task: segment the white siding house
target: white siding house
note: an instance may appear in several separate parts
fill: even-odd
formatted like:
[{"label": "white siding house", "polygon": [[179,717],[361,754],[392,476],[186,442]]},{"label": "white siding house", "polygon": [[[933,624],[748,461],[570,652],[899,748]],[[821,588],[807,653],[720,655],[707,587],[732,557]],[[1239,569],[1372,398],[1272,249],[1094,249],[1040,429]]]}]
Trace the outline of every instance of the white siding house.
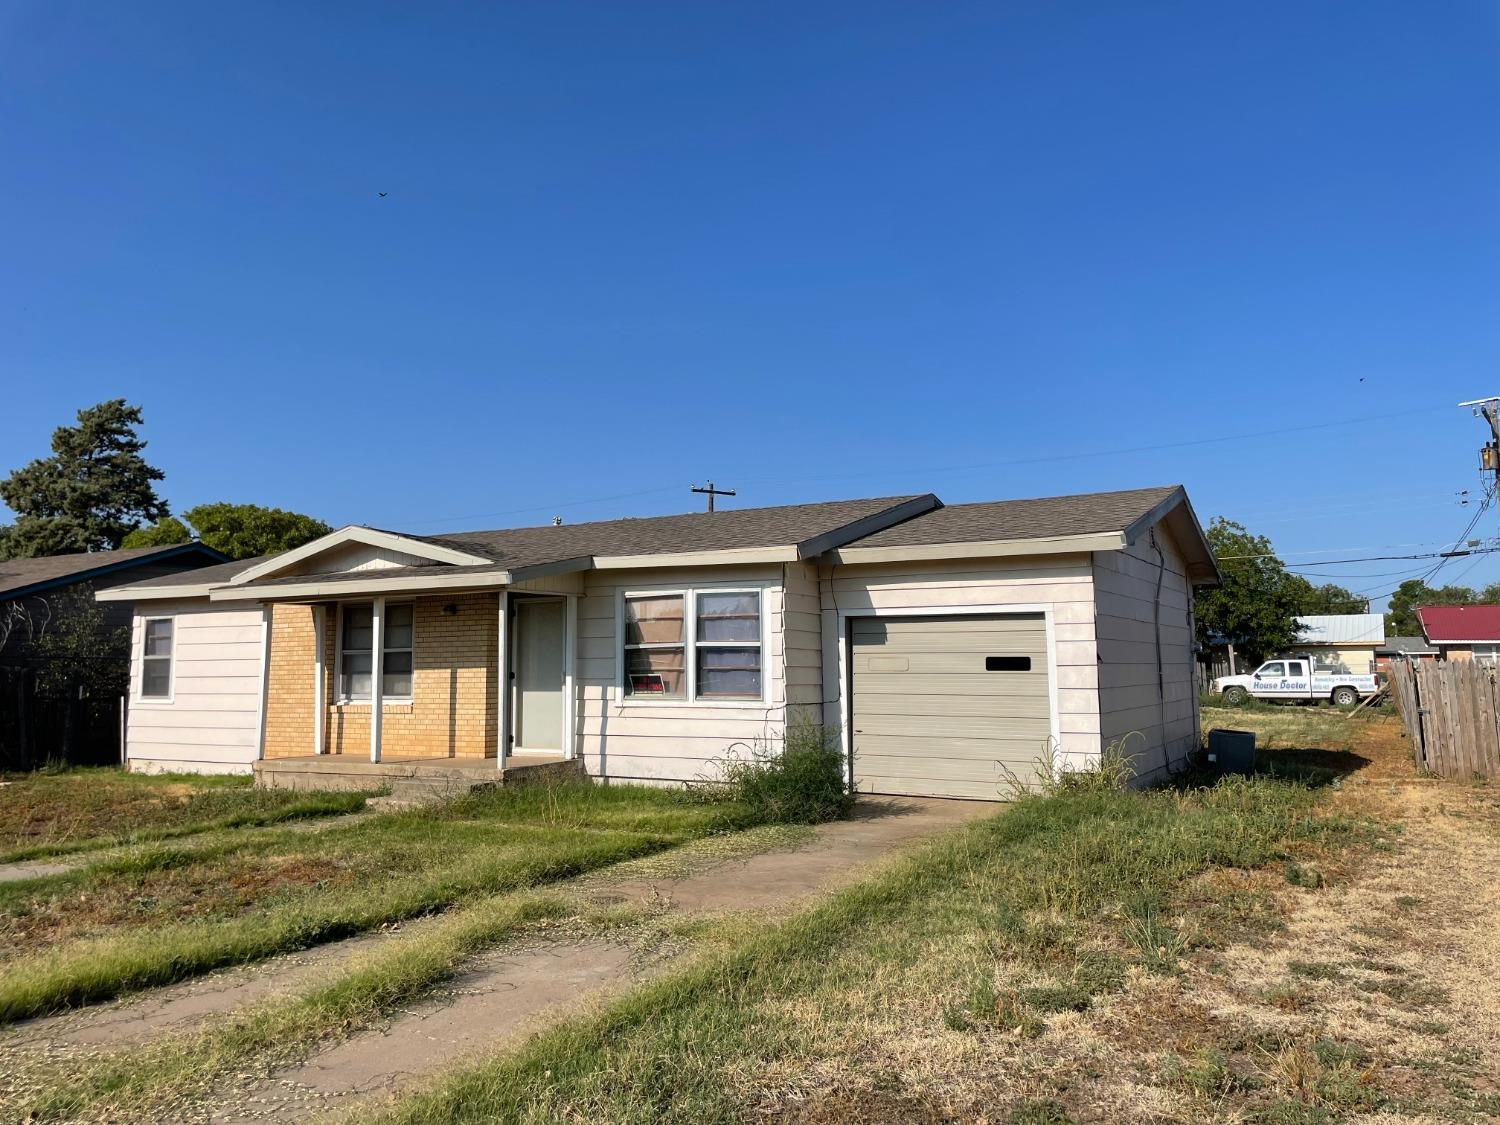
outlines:
[{"label": "white siding house", "polygon": [[[142,602],[135,615],[131,642],[132,677],[127,716],[127,761],[132,769],[148,772],[181,771],[211,773],[246,772],[259,756],[266,643],[264,612],[258,607],[213,606],[202,599]],[[144,674],[148,629],[153,635],[151,662],[160,666],[149,680]]]},{"label": "white siding house", "polygon": [[[592,777],[684,784],[718,777],[726,758],[776,751],[790,722],[801,716],[837,732],[852,783],[865,791],[992,799],[1044,769],[1086,768],[1112,745],[1126,753],[1143,783],[1178,768],[1199,742],[1193,675],[1193,588],[1218,581],[1212,554],[1181,487],[947,507],[930,495],[424,537],[349,527],[282,556],[232,565],[99,595],[136,602],[135,663],[128,743],[134,769],[246,770],[279,758],[344,755],[371,761],[489,757],[497,770],[551,758],[577,761]],[[171,633],[170,671],[161,649]]]}]

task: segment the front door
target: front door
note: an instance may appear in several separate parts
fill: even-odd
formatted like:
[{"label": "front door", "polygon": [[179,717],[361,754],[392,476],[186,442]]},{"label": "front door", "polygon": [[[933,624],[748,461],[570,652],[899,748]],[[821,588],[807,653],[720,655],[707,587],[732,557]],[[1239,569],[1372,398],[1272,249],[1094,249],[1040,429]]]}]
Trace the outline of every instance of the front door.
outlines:
[{"label": "front door", "polygon": [[559,752],[563,747],[562,735],[566,613],[564,600],[519,600],[516,605],[515,690],[514,750],[537,750]]}]

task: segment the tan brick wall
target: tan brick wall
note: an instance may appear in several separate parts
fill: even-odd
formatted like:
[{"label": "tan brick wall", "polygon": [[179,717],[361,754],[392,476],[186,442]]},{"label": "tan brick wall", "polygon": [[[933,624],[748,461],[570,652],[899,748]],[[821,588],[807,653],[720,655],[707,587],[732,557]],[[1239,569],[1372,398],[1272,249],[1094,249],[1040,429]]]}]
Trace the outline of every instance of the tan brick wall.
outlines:
[{"label": "tan brick wall", "polygon": [[[496,723],[497,603],[494,595],[478,594],[415,599],[413,696],[411,704],[388,704],[383,708],[382,758],[483,757],[494,755]],[[369,705],[333,703],[329,708],[328,750],[332,753],[369,754]],[[442,613],[447,604],[457,607],[453,615]],[[331,642],[327,649],[331,660],[334,649]],[[327,677],[332,686],[332,667]]]},{"label": "tan brick wall", "polygon": [[[493,756],[496,739],[497,600],[494,595],[476,594],[415,599],[414,621],[414,679],[412,703],[385,704],[382,740],[382,759]],[[266,725],[266,757],[299,756],[313,754],[313,668],[315,653],[312,607],[275,606],[272,615]],[[325,617],[326,752],[368,756],[370,705],[336,703],[336,609],[329,605]],[[457,608],[453,615],[442,612],[448,604]]]},{"label": "tan brick wall", "polygon": [[265,704],[265,757],[308,756],[314,749],[313,667],[315,656],[315,643],[312,608],[307,606],[278,605],[271,608],[270,645]]}]

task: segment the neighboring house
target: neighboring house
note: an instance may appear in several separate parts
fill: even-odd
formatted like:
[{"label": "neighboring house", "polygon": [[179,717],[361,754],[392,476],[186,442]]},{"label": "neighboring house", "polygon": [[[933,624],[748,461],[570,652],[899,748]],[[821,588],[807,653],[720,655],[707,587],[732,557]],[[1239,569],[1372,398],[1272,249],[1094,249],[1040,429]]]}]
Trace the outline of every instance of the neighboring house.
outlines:
[{"label": "neighboring house", "polygon": [[[60,700],[53,707],[38,699],[37,676],[41,670],[34,642],[59,625],[58,615],[67,611],[70,593],[82,590],[87,594],[193,570],[227,561],[225,555],[198,542],[170,546],[72,554],[0,561],[0,762],[12,767],[25,766],[61,756],[63,728]],[[118,694],[106,699],[73,703],[83,722],[70,756],[80,762],[120,761]],[[130,601],[111,601],[104,606],[100,628],[104,633],[131,625],[133,615]],[[123,691],[128,671],[122,654],[118,678]]]},{"label": "neighboring house", "polygon": [[1349,614],[1345,615],[1309,615],[1296,617],[1300,632],[1295,647],[1296,654],[1310,654],[1316,669],[1356,675],[1368,675],[1376,670],[1375,651],[1385,643],[1384,620],[1382,614]]},{"label": "neighboring house", "polygon": [[1375,663],[1378,671],[1385,671],[1394,660],[1432,660],[1439,656],[1439,649],[1430,643],[1423,637],[1396,637],[1387,637],[1383,645],[1375,650]]},{"label": "neighboring house", "polygon": [[1500,664],[1500,605],[1480,605],[1425,606],[1415,610],[1427,641],[1439,651],[1441,660],[1474,660],[1489,664]]},{"label": "neighboring house", "polygon": [[291,552],[101,593],[136,602],[128,750],[132,768],[246,772],[260,759],[347,755],[352,762],[453,759],[504,765],[577,758],[595,778],[680,783],[717,777],[726,756],[759,746],[774,750],[788,722],[801,717],[838,730],[854,782],[864,791],[994,799],[1011,773],[1026,780],[1044,758],[1079,768],[1123,738],[1143,780],[1179,765],[1199,742],[1193,647],[1193,589],[1220,580],[1211,552],[1182,488],[1169,487],[1058,498],[946,506],[926,495],[430,536],[347,527]]}]

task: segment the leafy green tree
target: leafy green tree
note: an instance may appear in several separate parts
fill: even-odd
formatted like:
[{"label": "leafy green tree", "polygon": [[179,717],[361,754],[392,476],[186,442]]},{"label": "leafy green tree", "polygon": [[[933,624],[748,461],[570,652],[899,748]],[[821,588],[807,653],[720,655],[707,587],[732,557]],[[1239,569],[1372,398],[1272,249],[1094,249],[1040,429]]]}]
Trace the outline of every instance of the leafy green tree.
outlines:
[{"label": "leafy green tree", "polygon": [[191,531],[179,518],[169,516],[152,525],[136,529],[126,536],[121,545],[126,548],[159,547],[190,543],[194,537]]},{"label": "leafy green tree", "polygon": [[[1415,610],[1424,606],[1461,605],[1474,604],[1482,599],[1482,595],[1467,587],[1454,585],[1432,588],[1419,579],[1411,579],[1402,583],[1389,599],[1385,622],[1386,636],[1422,636],[1422,628]],[[1487,595],[1491,588],[1486,588]]]},{"label": "leafy green tree", "polygon": [[1361,614],[1368,612],[1368,599],[1336,584],[1330,583],[1314,586],[1301,576],[1294,576],[1293,580],[1298,585],[1300,601],[1299,614],[1310,615]]},{"label": "leafy green tree", "polygon": [[0,525],[0,561],[14,557],[12,553],[12,546],[13,526],[8,524]]},{"label": "leafy green tree", "polygon": [[333,530],[329,525],[313,517],[280,509],[248,504],[211,503],[194,507],[183,513],[184,519],[196,529],[202,542],[234,559],[243,559],[290,550],[329,533]]},{"label": "leafy green tree", "polygon": [[1201,593],[1196,600],[1197,633],[1200,644],[1230,642],[1251,663],[1293,647],[1300,633],[1295,618],[1301,611],[1307,582],[1289,573],[1276,555],[1269,538],[1250,534],[1242,525],[1220,517],[1213,520],[1206,534],[1223,574],[1223,586]]},{"label": "leafy green tree", "polygon": [[77,412],[78,425],[58,427],[51,438],[52,456],[32,461],[0,482],[0,497],[18,516],[7,538],[9,552],[15,557],[31,557],[118,548],[127,534],[144,522],[161,520],[169,514],[168,505],[157,496],[154,486],[165,474],[148,464],[142,455],[146,443],[135,432],[142,422],[141,409],[115,398]]}]

